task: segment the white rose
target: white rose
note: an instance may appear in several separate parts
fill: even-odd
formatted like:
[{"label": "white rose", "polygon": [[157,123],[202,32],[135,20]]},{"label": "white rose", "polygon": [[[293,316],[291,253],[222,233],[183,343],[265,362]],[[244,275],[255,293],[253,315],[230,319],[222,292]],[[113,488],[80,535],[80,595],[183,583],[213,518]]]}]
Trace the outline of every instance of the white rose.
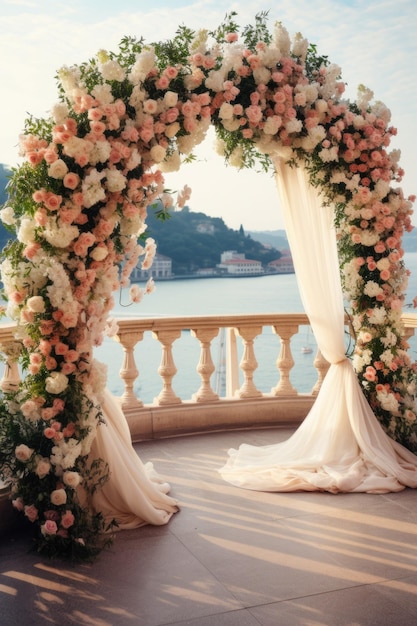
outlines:
[{"label": "white rose", "polygon": [[279,129],[282,124],[282,118],[279,116],[270,116],[266,121],[264,126],[263,131],[266,134],[273,135],[277,134],[277,133]]},{"label": "white rose", "polygon": [[104,79],[112,81],[113,80],[120,82],[124,80],[126,75],[124,70],[117,61],[113,60],[109,60],[101,65],[100,68],[101,73]]},{"label": "white rose", "polygon": [[7,225],[14,225],[16,221],[14,216],[14,212],[12,207],[8,206],[1,210],[0,211],[0,218],[3,223]]},{"label": "white rose", "polygon": [[219,117],[224,120],[232,119],[234,114],[234,110],[233,105],[227,102],[224,102],[221,106],[219,110]]},{"label": "white rose", "polygon": [[68,377],[60,372],[52,372],[50,376],[46,380],[46,384],[45,386],[47,393],[58,394],[65,390],[68,385]]},{"label": "white rose", "polygon": [[100,261],[104,260],[108,255],[108,251],[106,247],[102,246],[96,246],[89,254],[90,257],[94,260],[99,262]]},{"label": "white rose", "polygon": [[51,503],[57,506],[64,505],[67,501],[67,495],[65,490],[63,489],[58,489],[53,491],[52,491],[50,495],[50,499]]},{"label": "white rose", "polygon": [[159,145],[156,145],[151,148],[150,153],[151,158],[155,163],[159,163],[163,161],[165,159],[166,155],[166,149]]},{"label": "white rose", "polygon": [[65,162],[61,159],[58,159],[49,166],[48,171],[48,175],[53,178],[58,179],[63,179],[68,172],[68,168]]},{"label": "white rose", "polygon": [[33,220],[27,218],[23,218],[20,223],[20,227],[17,233],[17,237],[20,242],[25,244],[29,244],[35,241],[35,224]]},{"label": "white rose", "polygon": [[177,105],[178,99],[178,94],[175,92],[171,91],[167,91],[164,96],[164,102],[165,106],[169,107],[173,107]]},{"label": "white rose", "polygon": [[74,489],[81,483],[81,477],[79,473],[78,472],[70,471],[66,471],[63,475],[63,482],[68,486]]},{"label": "white rose", "polygon": [[377,267],[379,271],[388,270],[390,267],[390,263],[389,259],[385,257],[377,261]]},{"label": "white rose", "polygon": [[174,122],[172,123],[166,127],[164,132],[167,138],[172,138],[177,135],[180,129],[180,125],[178,122]]},{"label": "white rose", "polygon": [[105,170],[105,175],[107,182],[107,187],[110,192],[118,192],[123,190],[126,186],[126,179],[124,175],[120,171],[116,169],[112,170]]},{"label": "white rose", "polygon": [[58,102],[53,105],[51,112],[53,118],[56,124],[62,124],[68,116],[69,112],[68,110],[68,106],[64,103]]},{"label": "white rose", "polygon": [[42,297],[40,296],[32,296],[27,300],[26,304],[29,310],[35,313],[43,313],[45,310],[45,303]]},{"label": "white rose", "polygon": [[264,84],[264,85],[268,83],[271,77],[271,72],[265,67],[259,67],[253,71],[253,76],[255,80],[256,84]]},{"label": "white rose", "polygon": [[49,226],[44,230],[43,237],[53,246],[59,248],[67,248],[71,242],[78,238],[79,234],[78,226],[66,224],[59,224],[54,220],[50,220]]},{"label": "white rose", "polygon": [[234,118],[234,119],[227,120],[223,120],[222,123],[225,129],[229,131],[229,132],[233,132],[239,129],[240,127],[240,123],[238,118]]}]

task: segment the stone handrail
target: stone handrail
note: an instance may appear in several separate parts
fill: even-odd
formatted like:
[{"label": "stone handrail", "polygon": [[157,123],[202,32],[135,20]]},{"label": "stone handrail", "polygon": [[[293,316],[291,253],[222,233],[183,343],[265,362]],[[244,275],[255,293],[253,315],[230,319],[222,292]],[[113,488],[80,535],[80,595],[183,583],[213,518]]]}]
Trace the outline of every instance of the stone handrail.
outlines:
[{"label": "stone handrail", "polygon": [[[124,384],[124,391],[119,401],[129,423],[133,439],[137,439],[224,428],[290,424],[301,421],[311,407],[323,381],[329,365],[318,350],[313,362],[317,379],[309,392],[300,394],[290,379],[294,363],[291,341],[301,328],[309,325],[308,317],[302,313],[264,314],[245,315],[199,316],[122,319],[118,320],[119,329],[115,339],[122,345],[124,356],[119,374]],[[146,334],[150,334],[160,344],[161,356],[158,372],[161,382],[159,393],[151,403],[145,403],[133,389],[140,377],[135,349]],[[199,360],[194,364],[200,380],[199,387],[192,392],[189,398],[183,398],[175,392],[175,377],[177,369],[173,354],[173,344],[181,342],[182,331],[189,331],[199,345]],[[267,394],[259,390],[254,381],[254,374],[258,366],[256,356],[255,339],[261,335],[265,327],[269,327],[277,337],[276,383]],[[14,324],[0,324],[0,345],[7,359],[1,386],[3,390],[15,389],[19,382],[19,370],[13,358]],[[212,356],[212,342],[221,332],[225,334],[225,365],[226,391],[223,397],[211,386],[211,379],[216,370]],[[417,315],[403,314],[407,337],[411,337],[417,325]],[[242,356],[238,362],[239,348]]]},{"label": "stone handrail", "polygon": [[[173,379],[177,371],[172,350],[173,343],[180,339],[182,331],[189,330],[200,344],[200,359],[196,367],[201,379],[200,388],[193,393],[192,398],[194,402],[214,402],[220,399],[210,385],[210,379],[215,370],[211,353],[211,343],[221,329],[228,330],[227,336],[226,398],[256,398],[262,395],[253,382],[253,375],[257,365],[254,344],[255,338],[262,334],[263,327],[270,326],[278,337],[277,344],[277,378],[281,378],[271,393],[276,396],[298,395],[290,382],[290,371],[294,364],[290,344],[292,336],[299,332],[299,326],[305,326],[309,324],[307,316],[302,313],[295,314],[259,314],[245,315],[168,317],[118,320],[119,330],[116,338],[123,347],[124,353],[124,362],[120,375],[126,385],[122,400],[122,408],[129,409],[144,405],[134,393],[133,388],[138,375],[134,353],[135,347],[143,338],[147,331],[160,343],[162,352],[161,363],[158,371],[162,381],[162,389],[153,404],[160,406],[180,403],[184,400],[177,396],[173,388]],[[319,354],[315,363],[318,373],[318,381],[312,394],[317,393],[328,366]],[[244,383],[238,388],[237,337],[240,337],[243,347],[243,354],[239,367],[244,377]]]}]

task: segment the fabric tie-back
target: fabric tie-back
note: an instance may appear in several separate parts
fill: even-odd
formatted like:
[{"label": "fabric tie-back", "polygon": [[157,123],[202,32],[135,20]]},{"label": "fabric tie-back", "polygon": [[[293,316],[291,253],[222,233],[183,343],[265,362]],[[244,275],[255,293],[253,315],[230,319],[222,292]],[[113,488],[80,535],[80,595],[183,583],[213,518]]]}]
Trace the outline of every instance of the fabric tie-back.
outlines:
[{"label": "fabric tie-back", "polygon": [[401,490],[406,486],[417,487],[417,456],[387,436],[364,396],[351,362],[345,355],[344,334],[344,308],[332,207],[322,205],[317,189],[310,185],[307,173],[303,166],[291,167],[279,158],[274,161],[276,172],[276,181],[302,302],[320,351],[331,365],[313,407],[301,425],[289,439],[283,442],[260,447],[243,444],[238,450],[229,450],[229,459],[220,472],[225,481],[244,488],[267,491],[323,490],[333,492],[368,492],[381,493]]}]

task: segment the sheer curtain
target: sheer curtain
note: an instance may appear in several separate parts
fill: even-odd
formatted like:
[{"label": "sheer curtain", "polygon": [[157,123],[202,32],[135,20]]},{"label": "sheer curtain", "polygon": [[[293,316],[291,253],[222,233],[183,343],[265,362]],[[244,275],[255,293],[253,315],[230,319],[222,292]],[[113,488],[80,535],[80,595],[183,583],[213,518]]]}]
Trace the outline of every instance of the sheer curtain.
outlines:
[{"label": "sheer curtain", "polygon": [[302,301],[320,350],[331,365],[314,405],[303,423],[287,441],[262,447],[243,445],[237,450],[229,450],[229,459],[220,472],[226,481],[244,488],[267,491],[324,490],[332,492],[380,492],[399,491],[406,486],[417,487],[417,456],[389,438],[384,432],[364,396],[350,361],[345,355],[344,336],[344,309],[332,209],[321,205],[317,190],[309,184],[307,173],[303,167],[289,167],[280,159],[275,160],[277,186],[283,211],[287,235],[291,250]]}]

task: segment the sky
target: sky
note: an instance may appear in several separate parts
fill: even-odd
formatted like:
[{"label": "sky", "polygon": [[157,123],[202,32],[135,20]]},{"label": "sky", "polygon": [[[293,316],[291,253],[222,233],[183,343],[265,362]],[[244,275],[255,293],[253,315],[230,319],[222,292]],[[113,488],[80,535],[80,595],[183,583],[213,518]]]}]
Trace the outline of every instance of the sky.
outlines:
[{"label": "sky", "polygon": [[[147,42],[170,39],[181,24],[197,31],[202,28],[214,29],[222,22],[226,13],[237,11],[237,21],[243,27],[254,22],[255,15],[267,10],[271,29],[276,21],[281,21],[292,37],[297,31],[317,46],[319,52],[341,67],[343,81],[347,83],[345,96],[354,101],[359,84],[365,84],[391,111],[393,124],[399,133],[390,147],[401,150],[401,164],[406,173],[401,185],[407,195],[417,192],[417,75],[417,14],[415,0],[284,0],[269,4],[267,0],[242,0],[235,2],[216,0],[118,0],[0,0],[0,45],[1,105],[0,162],[10,167],[19,163],[17,144],[27,116],[45,117],[57,99],[55,75],[60,66],[83,63],[93,57],[100,49],[117,50],[118,44],[125,35],[144,37]],[[226,165],[213,149],[214,133],[210,131],[205,141],[196,151],[197,163],[183,166],[179,173],[166,175],[166,188],[179,191],[186,183],[193,191],[188,205],[192,211],[200,211],[214,217],[222,217],[229,228],[259,231],[284,228],[273,176],[246,170],[238,170]]]}]

